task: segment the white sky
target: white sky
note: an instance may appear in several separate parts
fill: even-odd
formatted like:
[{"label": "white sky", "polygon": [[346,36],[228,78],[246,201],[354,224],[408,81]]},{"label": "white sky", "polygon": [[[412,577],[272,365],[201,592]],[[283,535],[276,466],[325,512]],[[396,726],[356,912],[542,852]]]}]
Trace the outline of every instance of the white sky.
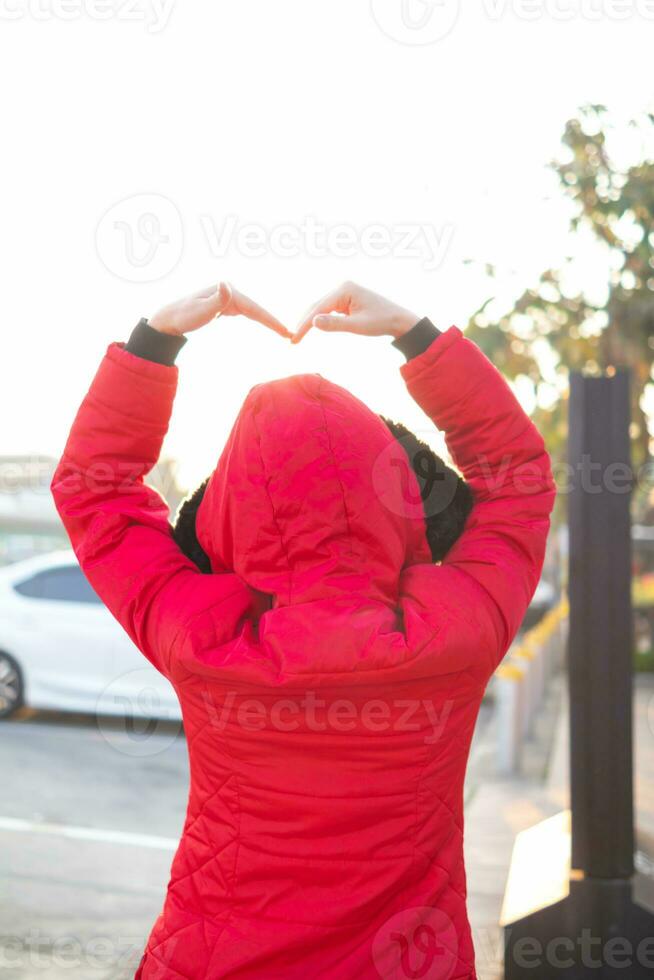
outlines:
[{"label": "white sky", "polygon": [[[477,263],[494,262],[503,270],[502,291],[509,298],[570,252],[567,207],[545,165],[556,155],[564,122],[584,101],[603,102],[623,116],[637,113],[651,101],[654,4],[643,0],[531,0],[523,6],[492,0],[468,3],[447,35],[428,43],[457,10],[452,0],[428,8],[421,0],[407,0],[406,15],[425,26],[402,26],[402,0],[213,0],[162,1],[112,0],[0,0],[1,163],[0,310],[4,335],[0,391],[0,452],[57,453],[104,348],[163,303],[222,278],[247,291],[293,327],[308,304],[347,277],[361,282],[445,326],[462,322],[491,291]],[[212,467],[247,389],[260,380],[314,370],[354,391],[374,408],[424,431],[427,421],[408,399],[397,370],[403,359],[386,341],[311,333],[297,349],[245,321],[229,319],[192,336],[180,357],[181,386],[165,451],[180,458],[182,477],[192,486]],[[234,234],[220,254],[219,239],[228,225],[258,225],[265,240],[255,257]],[[349,226],[351,255],[334,254],[344,240],[326,247],[320,238],[340,224]],[[413,256],[399,254],[405,226],[413,227]],[[309,216],[320,231],[317,245],[301,229]],[[152,219],[166,240],[151,252]],[[281,255],[273,234],[279,233],[295,255]],[[435,239],[443,253],[436,268],[429,260]],[[379,241],[379,226],[395,247]]]}]

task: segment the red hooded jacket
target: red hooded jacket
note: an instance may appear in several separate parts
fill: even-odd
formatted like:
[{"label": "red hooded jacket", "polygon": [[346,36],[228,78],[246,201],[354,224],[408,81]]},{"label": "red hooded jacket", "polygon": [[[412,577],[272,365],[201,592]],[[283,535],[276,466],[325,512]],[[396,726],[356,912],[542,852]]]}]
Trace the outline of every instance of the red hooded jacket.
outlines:
[{"label": "red hooded jacket", "polygon": [[463,783],[470,742],[484,689],[517,631],[540,575],[555,490],[543,441],[501,376],[475,345],[453,326],[400,369],[411,395],[446,436],[450,454],[472,488],[476,502],[462,535],[440,565],[431,562],[419,489],[403,450],[377,415],[343,389],[317,375],[296,376],[253,387],[242,408],[198,510],[197,533],[215,573],[203,576],[172,540],[167,504],[142,479],[155,464],[170,420],[178,368],[147,361],[112,343],[78,412],[51,489],[86,577],[142,652],[173,683],[181,702],[192,777],[183,834],[172,864],[167,896],[136,975],[144,980],[219,978],[426,978],[430,980],[475,980],[474,953],[467,915],[463,843]]}]

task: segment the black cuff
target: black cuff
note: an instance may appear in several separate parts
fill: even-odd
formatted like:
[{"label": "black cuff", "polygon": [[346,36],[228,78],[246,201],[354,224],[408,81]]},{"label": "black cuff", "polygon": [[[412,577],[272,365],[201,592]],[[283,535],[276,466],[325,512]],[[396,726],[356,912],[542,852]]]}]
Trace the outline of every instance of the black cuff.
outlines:
[{"label": "black cuff", "polygon": [[423,353],[441,333],[439,329],[435,327],[426,316],[417,323],[405,334],[392,341],[392,345],[403,353],[407,361]]},{"label": "black cuff", "polygon": [[134,329],[124,349],[137,356],[167,366],[173,366],[178,353],[187,341],[186,337],[163,333],[152,328],[144,317],[142,318]]}]

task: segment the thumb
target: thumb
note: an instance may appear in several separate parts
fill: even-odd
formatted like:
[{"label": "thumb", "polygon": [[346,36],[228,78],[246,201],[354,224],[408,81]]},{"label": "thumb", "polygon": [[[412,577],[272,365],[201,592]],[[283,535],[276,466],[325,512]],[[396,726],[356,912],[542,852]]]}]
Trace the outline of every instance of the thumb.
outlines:
[{"label": "thumb", "polygon": [[228,308],[232,299],[232,292],[230,284],[225,282],[221,282],[210,295],[204,298],[207,312],[212,316],[216,316],[220,313],[225,312]]},{"label": "thumb", "polygon": [[364,326],[360,317],[335,314],[317,314],[313,320],[313,326],[320,330],[329,331],[342,331],[356,333],[361,332]]}]

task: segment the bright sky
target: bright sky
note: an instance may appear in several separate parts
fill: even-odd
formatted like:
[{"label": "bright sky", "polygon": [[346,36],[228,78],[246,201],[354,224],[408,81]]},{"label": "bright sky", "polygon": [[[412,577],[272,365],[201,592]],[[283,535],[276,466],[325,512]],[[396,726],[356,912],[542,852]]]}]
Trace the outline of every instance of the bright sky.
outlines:
[{"label": "bright sky", "polygon": [[[126,338],[136,321],[165,303],[219,279],[229,279],[294,327],[306,306],[346,278],[357,280],[445,326],[464,322],[491,291],[481,269],[485,261],[499,265],[506,301],[570,251],[566,207],[545,164],[557,154],[563,124],[583,102],[604,102],[622,117],[639,112],[651,99],[654,3],[647,0],[481,0],[457,11],[455,0],[316,0],[0,0],[0,80],[2,88],[1,310],[3,330],[0,453],[57,453],[107,343]],[[370,405],[425,432],[427,422],[405,392],[397,369],[403,360],[388,342],[312,332],[297,349],[243,320],[223,320],[192,336],[180,357],[180,390],[165,451],[180,458],[182,479],[193,486],[213,465],[244,395],[257,381],[314,370],[351,389]]]}]

